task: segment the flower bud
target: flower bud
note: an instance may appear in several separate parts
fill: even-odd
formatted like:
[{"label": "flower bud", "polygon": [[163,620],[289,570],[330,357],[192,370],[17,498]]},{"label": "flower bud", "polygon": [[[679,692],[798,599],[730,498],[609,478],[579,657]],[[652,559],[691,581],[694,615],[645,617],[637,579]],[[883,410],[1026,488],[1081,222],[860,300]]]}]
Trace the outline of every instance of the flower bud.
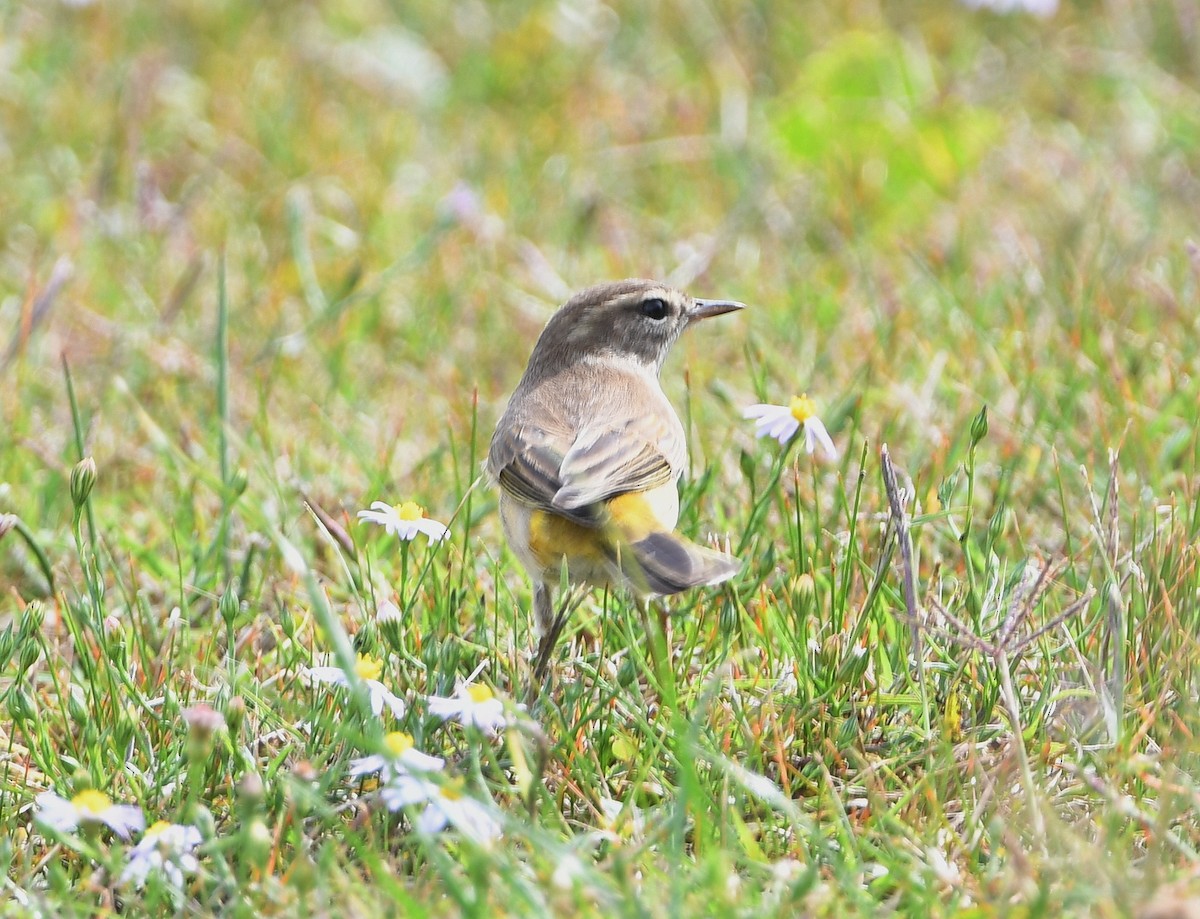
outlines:
[{"label": "flower bud", "polygon": [[81,728],[89,722],[90,718],[89,711],[81,695],[73,691],[68,695],[67,702],[67,711],[72,721],[76,726]]},{"label": "flower bud", "polygon": [[226,704],[224,708],[224,717],[230,736],[236,740],[245,718],[247,709],[244,699],[240,696],[233,696]]},{"label": "flower bud", "polygon": [[19,653],[18,668],[16,676],[18,680],[29,670],[38,659],[41,654],[41,645],[34,639],[27,637],[21,640],[19,644]]},{"label": "flower bud", "polygon": [[255,810],[262,802],[266,791],[262,780],[258,773],[253,771],[246,771],[237,784],[237,796],[239,804],[249,810]]},{"label": "flower bud", "polygon": [[16,643],[16,637],[10,624],[0,635],[0,666],[4,666],[11,659]]},{"label": "flower bud", "polygon": [[112,727],[112,736],[117,749],[125,749],[131,744],[137,731],[138,713],[130,707],[120,707],[117,712]]},{"label": "flower bud", "polygon": [[392,651],[397,652],[401,651],[403,647],[403,638],[405,623],[403,615],[396,605],[390,601],[384,601],[379,607],[375,622],[386,643]]},{"label": "flower bud", "polygon": [[222,594],[219,603],[219,613],[227,628],[232,628],[235,619],[240,611],[240,602],[235,589],[231,587]]},{"label": "flower bud", "polygon": [[45,616],[45,609],[42,603],[37,601],[32,601],[25,608],[22,615],[20,625],[20,634],[24,637],[31,636],[40,632]]},{"label": "flower bud", "polygon": [[970,444],[971,448],[976,447],[983,439],[987,435],[989,427],[987,413],[987,407],[985,404],[972,421],[970,428]]},{"label": "flower bud", "polygon": [[32,699],[24,689],[15,685],[8,694],[7,703],[8,712],[14,724],[19,726],[24,722],[36,719],[36,711]]},{"label": "flower bud", "polygon": [[189,730],[189,735],[192,740],[206,745],[211,739],[213,734],[226,728],[226,721],[223,715],[207,703],[201,702],[183,710],[181,714]]},{"label": "flower bud", "polygon": [[9,531],[15,527],[18,519],[15,514],[0,514],[0,539],[2,539]]},{"label": "flower bud", "polygon": [[95,484],[97,476],[97,467],[93,457],[88,456],[75,465],[71,471],[69,483],[72,502],[77,510],[82,508],[87,501]]},{"label": "flower bud", "polygon": [[239,466],[231,473],[228,485],[231,495],[235,499],[241,496],[246,490],[248,483],[248,471],[243,467]]}]

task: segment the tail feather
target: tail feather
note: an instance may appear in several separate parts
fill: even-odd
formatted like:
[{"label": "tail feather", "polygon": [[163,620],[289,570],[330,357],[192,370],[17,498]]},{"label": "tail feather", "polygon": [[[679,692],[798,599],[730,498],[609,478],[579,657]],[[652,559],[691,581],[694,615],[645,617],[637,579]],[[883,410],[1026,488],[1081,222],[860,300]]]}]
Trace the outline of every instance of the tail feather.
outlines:
[{"label": "tail feather", "polygon": [[643,592],[661,595],[674,594],[697,586],[718,584],[736,575],[742,569],[741,561],[731,556],[700,546],[675,533],[659,530],[625,546],[618,559],[618,563],[626,577],[635,588]]}]

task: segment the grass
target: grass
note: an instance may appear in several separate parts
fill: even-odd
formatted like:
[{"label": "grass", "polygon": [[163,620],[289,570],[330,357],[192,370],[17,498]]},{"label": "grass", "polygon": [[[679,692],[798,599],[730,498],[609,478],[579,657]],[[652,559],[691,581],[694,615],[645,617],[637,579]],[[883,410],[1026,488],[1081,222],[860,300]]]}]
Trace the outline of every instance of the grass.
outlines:
[{"label": "grass", "polygon": [[[7,914],[387,914],[1168,916],[1196,909],[1200,839],[1198,486],[1200,43],[1188,4],[1166,0],[1066,6],[1048,20],[931,2],[893,7],[681,2],[673,4],[132,4],[9,6],[0,11],[0,214],[0,590],[0,844]],[[750,309],[685,337],[663,373],[692,450],[680,527],[728,539],[747,566],[737,581],[641,610],[625,597],[594,592],[572,618],[545,691],[530,695],[529,585],[502,543],[493,491],[478,475],[488,436],[544,319],[574,288],[623,275],[668,277],[697,295],[740,298]],[[198,866],[180,890],[154,877],[142,889],[118,882],[130,847],[109,831],[56,832],[34,818],[35,796],[91,789],[201,831]],[[424,833],[382,807],[376,783],[346,774],[393,729],[448,761],[449,787],[495,809],[503,841]],[[755,439],[741,409],[804,391],[817,399],[842,454],[832,464]],[[429,715],[426,695],[450,695],[469,677],[506,699],[511,723],[496,740]],[[409,703],[404,719],[374,717],[363,689],[309,685],[307,667],[376,657],[382,683]],[[375,499],[418,502],[452,531],[446,543],[401,543],[353,517]],[[224,718],[216,731],[195,723],[200,702]],[[81,499],[83,458],[95,458],[95,486]]]}]

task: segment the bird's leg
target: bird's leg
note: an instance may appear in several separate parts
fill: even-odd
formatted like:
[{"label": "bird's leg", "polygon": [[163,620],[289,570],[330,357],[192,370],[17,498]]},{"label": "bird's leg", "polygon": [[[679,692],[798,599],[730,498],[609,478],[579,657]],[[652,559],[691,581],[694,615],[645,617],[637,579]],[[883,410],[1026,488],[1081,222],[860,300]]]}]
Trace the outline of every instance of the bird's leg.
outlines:
[{"label": "bird's leg", "polygon": [[[569,616],[581,604],[586,588],[580,587],[565,594],[556,616],[553,611],[549,588],[545,583],[536,585],[534,597],[534,612],[538,630],[541,634],[534,666],[532,691],[536,693],[544,679],[549,666],[551,655]],[[548,625],[542,625],[548,621]]]},{"label": "bird's leg", "polygon": [[535,631],[543,640],[553,627],[555,618],[549,585],[540,581],[535,587],[533,607]]}]

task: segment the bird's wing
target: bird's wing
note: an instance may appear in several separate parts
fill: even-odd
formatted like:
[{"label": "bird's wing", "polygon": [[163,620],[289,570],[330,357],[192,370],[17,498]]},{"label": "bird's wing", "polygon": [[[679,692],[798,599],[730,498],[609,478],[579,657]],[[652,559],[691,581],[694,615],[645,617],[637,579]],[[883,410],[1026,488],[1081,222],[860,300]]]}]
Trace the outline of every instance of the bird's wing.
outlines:
[{"label": "bird's wing", "polygon": [[622,425],[599,425],[588,427],[581,431],[564,457],[559,469],[562,484],[552,500],[555,509],[572,511],[619,494],[645,491],[672,481],[677,476],[659,442],[670,432],[650,429],[653,422],[649,419],[636,419]]},{"label": "bird's wing", "polygon": [[683,442],[668,425],[641,418],[615,423],[609,418],[605,423],[585,426],[576,433],[532,423],[506,425],[496,433],[489,455],[489,467],[503,488],[522,503],[555,512],[582,523],[594,525],[600,521],[598,502],[622,493],[647,490],[673,480],[678,475],[668,456],[676,454]]}]

